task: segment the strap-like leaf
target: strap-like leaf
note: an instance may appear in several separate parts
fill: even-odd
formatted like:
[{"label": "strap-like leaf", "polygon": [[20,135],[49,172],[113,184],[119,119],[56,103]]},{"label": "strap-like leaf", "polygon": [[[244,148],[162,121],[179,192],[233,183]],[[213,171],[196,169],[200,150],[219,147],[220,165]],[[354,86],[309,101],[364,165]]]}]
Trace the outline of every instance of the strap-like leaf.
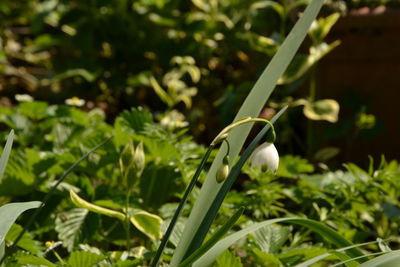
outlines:
[{"label": "strap-like leaf", "polygon": [[3,176],[8,160],[11,151],[14,135],[14,130],[11,130],[10,134],[8,136],[7,141],[1,156],[0,159],[0,182]]},{"label": "strap-like leaf", "polygon": [[[324,1],[322,0],[313,0],[294,27],[278,51],[260,77],[256,83],[241,107],[234,120],[235,121],[241,118],[248,117],[257,117],[271,94],[279,78],[283,73],[289,64],[306,35],[309,27],[317,15]],[[209,171],[198,198],[194,206],[184,230],[179,244],[174,253],[171,266],[177,266],[184,256],[187,248],[211,204],[209,200],[215,197],[221,186],[215,181],[215,174],[220,167],[228,147],[224,144],[221,148],[212,165]],[[251,129],[251,125],[245,125],[232,130],[227,139],[231,145],[229,156],[233,159],[237,156],[246,139]]]}]

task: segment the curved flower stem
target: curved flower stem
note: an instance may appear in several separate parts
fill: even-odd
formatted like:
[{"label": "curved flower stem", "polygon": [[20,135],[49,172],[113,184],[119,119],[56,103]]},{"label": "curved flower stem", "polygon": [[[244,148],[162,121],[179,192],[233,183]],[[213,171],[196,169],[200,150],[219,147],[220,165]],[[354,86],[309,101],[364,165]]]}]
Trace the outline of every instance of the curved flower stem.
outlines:
[{"label": "curved flower stem", "polygon": [[257,118],[248,117],[236,121],[224,128],[214,139],[211,143],[211,145],[215,145],[225,140],[229,132],[230,131],[234,128],[243,124],[251,122],[263,122],[267,124],[271,127],[271,131],[273,132],[273,136],[275,137],[275,132],[273,124],[268,120],[267,119]]},{"label": "curved flower stem", "polygon": [[[234,182],[244,164],[260,141],[267,134],[269,130],[273,131],[273,126],[271,122],[267,121],[267,125],[262,129],[245,150],[242,155],[232,169],[229,174],[213,201],[195,234],[191,241],[187,247],[183,259],[184,260],[189,257],[192,253],[200,247],[203,242],[210,227],[224,199]],[[274,122],[283,114],[287,107],[285,107],[276,114],[272,120]],[[259,119],[263,121],[263,119]]]},{"label": "curved flower stem", "polygon": [[226,139],[224,139],[224,140],[227,145],[227,150],[226,155],[229,155],[230,151],[230,145],[228,140]]}]

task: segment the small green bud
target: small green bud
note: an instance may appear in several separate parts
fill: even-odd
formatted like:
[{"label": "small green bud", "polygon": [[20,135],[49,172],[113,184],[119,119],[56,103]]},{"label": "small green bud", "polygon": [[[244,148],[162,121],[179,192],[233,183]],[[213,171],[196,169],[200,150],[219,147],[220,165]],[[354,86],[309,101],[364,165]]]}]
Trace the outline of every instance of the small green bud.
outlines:
[{"label": "small green bud", "polygon": [[134,185],[135,181],[141,176],[145,166],[145,156],[142,141],[135,149],[132,141],[130,141],[125,147],[122,152],[119,160],[123,181],[124,185],[130,188]]},{"label": "small green bud", "polygon": [[125,146],[121,153],[119,160],[120,168],[122,173],[124,173],[129,166],[130,166],[135,153],[134,145],[133,144],[132,140],[130,140]]},{"label": "small green bud", "polygon": [[216,174],[216,179],[217,183],[221,183],[222,182],[226,179],[229,174],[230,169],[229,166],[229,156],[225,156],[223,160],[223,163],[219,169]]}]

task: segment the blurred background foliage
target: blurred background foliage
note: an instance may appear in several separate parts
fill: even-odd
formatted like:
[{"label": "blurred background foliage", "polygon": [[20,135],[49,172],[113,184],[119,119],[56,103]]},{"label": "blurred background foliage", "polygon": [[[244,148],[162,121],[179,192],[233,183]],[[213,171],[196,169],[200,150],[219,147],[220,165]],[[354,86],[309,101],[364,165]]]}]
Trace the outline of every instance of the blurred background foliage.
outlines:
[{"label": "blurred background foliage", "polygon": [[[247,94],[265,65],[277,50],[288,32],[309,0],[294,1],[290,0],[274,1],[215,0],[211,1],[147,0],[100,1],[28,0],[20,2],[5,0],[0,3],[0,86],[1,102],[3,106],[10,106],[16,103],[14,96],[18,94],[30,94],[34,99],[60,105],[67,99],[75,96],[86,101],[83,107],[88,110],[98,107],[105,111],[107,121],[111,123],[122,110],[139,105],[146,107],[154,114],[171,114],[186,119],[190,124],[192,134],[201,142],[208,142],[215,134],[215,129],[220,129],[232,120],[234,112]],[[339,105],[334,99],[318,99],[316,72],[318,62],[340,44],[340,40],[326,41],[327,36],[341,14],[345,14],[348,9],[366,6],[373,7],[384,4],[388,6],[395,5],[397,1],[332,1],[326,2],[321,15],[310,30],[309,37],[280,81],[272,102],[262,115],[268,118],[283,104],[302,106],[303,116],[298,108],[293,110],[287,119],[292,127],[281,134],[285,150],[292,153],[307,153],[310,159],[312,154],[327,146],[327,140],[319,140],[319,136],[313,134],[313,125],[304,126],[304,118],[334,123],[338,121]],[[362,105],[354,114],[345,134],[351,133],[352,138],[356,138],[365,123],[358,121],[372,116]],[[341,130],[331,128],[326,136],[337,136]]]}]

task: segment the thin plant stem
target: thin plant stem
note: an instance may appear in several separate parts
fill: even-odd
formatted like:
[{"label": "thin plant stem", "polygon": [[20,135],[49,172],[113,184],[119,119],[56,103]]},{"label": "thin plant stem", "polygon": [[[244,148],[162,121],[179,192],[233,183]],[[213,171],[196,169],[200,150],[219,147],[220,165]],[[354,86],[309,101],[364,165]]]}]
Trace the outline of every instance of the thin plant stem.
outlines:
[{"label": "thin plant stem", "polygon": [[126,239],[127,245],[126,243],[128,254],[129,256],[130,246],[130,225],[129,214],[130,196],[130,191],[129,189],[126,195],[125,212],[125,223]]},{"label": "thin plant stem", "polygon": [[179,216],[183,208],[187,201],[187,199],[189,195],[194,187],[204,167],[206,162],[210,155],[214,147],[213,145],[210,145],[208,149],[203,157],[201,162],[193,177],[188,186],[181,201],[178,206],[177,210],[176,210],[170,223],[163,237],[155,255],[150,265],[150,267],[156,267],[161,256],[172,232]]},{"label": "thin plant stem", "polygon": [[53,254],[58,260],[62,265],[65,265],[65,263],[63,259],[61,257],[57,252],[53,250]]},{"label": "thin plant stem", "polygon": [[[314,140],[313,121],[309,119],[308,118],[307,125],[307,156],[310,160],[311,159],[314,148]],[[316,97],[316,66],[314,65],[311,69],[310,83],[309,90],[309,101],[310,105],[314,105],[314,104]]]}]

